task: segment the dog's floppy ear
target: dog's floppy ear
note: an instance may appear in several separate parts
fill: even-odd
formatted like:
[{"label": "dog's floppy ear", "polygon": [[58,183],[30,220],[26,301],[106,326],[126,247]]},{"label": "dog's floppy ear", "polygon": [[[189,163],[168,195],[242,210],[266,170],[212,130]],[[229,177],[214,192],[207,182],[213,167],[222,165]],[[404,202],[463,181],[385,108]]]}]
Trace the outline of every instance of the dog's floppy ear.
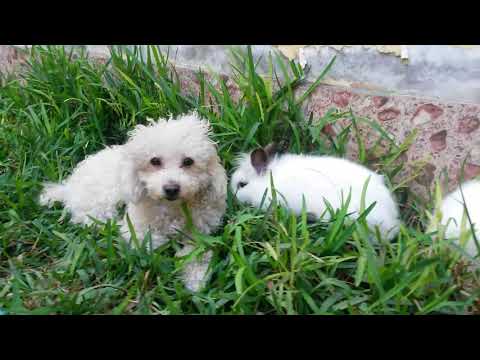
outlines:
[{"label": "dog's floppy ear", "polygon": [[217,154],[210,159],[208,166],[208,170],[207,170],[211,180],[210,185],[211,183],[211,202],[215,201],[215,199],[222,198],[226,197],[227,189],[227,182],[228,184],[226,172]]},{"label": "dog's floppy ear", "polygon": [[125,202],[126,203],[130,202],[134,203],[138,203],[142,199],[146,193],[146,189],[145,187],[138,178],[134,164],[132,160],[127,158],[122,166],[122,172],[120,178],[120,184],[122,193],[122,197]]}]

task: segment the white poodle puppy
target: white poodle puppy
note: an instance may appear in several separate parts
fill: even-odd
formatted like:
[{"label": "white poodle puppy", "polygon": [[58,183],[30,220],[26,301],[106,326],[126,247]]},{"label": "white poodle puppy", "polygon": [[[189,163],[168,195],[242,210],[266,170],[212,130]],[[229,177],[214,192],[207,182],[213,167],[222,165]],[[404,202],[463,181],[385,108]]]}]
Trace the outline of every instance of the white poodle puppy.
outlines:
[{"label": "white poodle puppy", "polygon": [[[87,224],[92,222],[91,217],[103,221],[117,216],[117,203],[127,203],[126,212],[138,238],[142,239],[150,231],[154,249],[167,242],[169,236],[178,233],[177,229],[184,230],[186,223],[181,205],[186,204],[191,213],[193,225],[201,232],[208,234],[214,231],[220,224],[226,208],[227,177],[224,169],[220,162],[215,145],[209,138],[209,124],[200,118],[195,112],[175,119],[166,120],[162,119],[147,126],[139,125],[130,133],[129,140],[123,145],[108,147],[82,161],[74,170],[71,176],[59,184],[47,183],[40,197],[40,204],[51,205],[56,201],[62,202],[71,213],[73,222]],[[185,267],[184,278],[187,288],[197,292],[205,283],[211,252],[207,252],[202,259],[190,263]],[[122,236],[129,236],[129,228],[126,217],[120,222]],[[193,250],[193,245],[187,245],[176,255],[184,256]]]}]

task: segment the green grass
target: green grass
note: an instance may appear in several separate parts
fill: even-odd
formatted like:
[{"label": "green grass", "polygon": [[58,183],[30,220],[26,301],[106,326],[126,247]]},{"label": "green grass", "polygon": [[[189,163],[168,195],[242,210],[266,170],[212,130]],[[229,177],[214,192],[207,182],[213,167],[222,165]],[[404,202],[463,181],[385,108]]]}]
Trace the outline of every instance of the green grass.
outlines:
[{"label": "green grass", "polygon": [[[461,269],[467,257],[453,245],[424,231],[428,221],[425,209],[433,208],[433,203],[421,203],[407,189],[409,179],[400,177],[403,164],[400,157],[407,149],[413,137],[398,146],[377,123],[333,108],[321,119],[303,113],[302,105],[321,78],[304,93],[293,92],[304,82],[305,74],[299,64],[271,56],[270,75],[258,75],[250,49],[245,53],[232,51],[233,80],[239,88],[240,98],[234,101],[223,78],[198,72],[199,91],[190,93],[182,91],[177,73],[165,55],[152,46],[147,53],[121,47],[114,48],[109,61],[103,65],[89,61],[86,55],[69,53],[61,47],[34,47],[30,61],[20,79],[5,76],[0,81],[0,310],[15,314],[395,314],[467,313],[474,311],[480,290],[464,284],[478,284],[478,274]],[[193,294],[186,290],[177,276],[183,262],[173,256],[177,245],[174,240],[154,251],[129,247],[119,236],[115,220],[96,228],[71,225],[61,206],[50,209],[40,207],[37,202],[42,182],[64,179],[79,161],[107,145],[123,142],[129,129],[147,119],[184,113],[194,108],[211,121],[221,158],[229,174],[237,153],[274,140],[289,140],[290,151],[345,156],[349,137],[356,137],[359,148],[359,161],[384,173],[401,204],[404,224],[396,241],[371,246],[365,221],[350,222],[344,209],[332,209],[334,216],[330,222],[307,223],[305,214],[297,218],[274,204],[266,213],[241,205],[229,194],[225,225],[215,234],[208,236],[197,234],[198,252],[213,249],[212,277],[204,291]],[[367,148],[358,129],[368,125],[377,132],[380,140],[377,145]],[[342,120],[346,123],[341,134],[333,139],[321,133],[322,126]]]}]

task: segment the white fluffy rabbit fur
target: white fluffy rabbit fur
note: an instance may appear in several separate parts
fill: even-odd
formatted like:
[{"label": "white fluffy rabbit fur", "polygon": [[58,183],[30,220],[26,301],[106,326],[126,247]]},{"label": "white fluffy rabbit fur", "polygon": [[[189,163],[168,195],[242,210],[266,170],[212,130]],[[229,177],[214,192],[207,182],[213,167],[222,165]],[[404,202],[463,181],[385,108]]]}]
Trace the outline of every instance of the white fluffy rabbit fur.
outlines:
[{"label": "white fluffy rabbit fur", "polygon": [[[480,180],[471,180],[461,185],[465,203],[464,203],[459,187],[444,198],[440,209],[442,216],[441,224],[446,225],[445,234],[446,238],[458,239],[462,231],[468,231],[470,235],[465,246],[465,251],[472,257],[476,256],[478,252],[471,232],[471,226],[465,212],[465,206],[467,207],[474,229],[477,239],[480,239]],[[465,215],[465,228],[461,229],[462,219]]]},{"label": "white fluffy rabbit fur", "polygon": [[302,210],[303,196],[305,197],[306,209],[310,216],[317,218],[323,215],[324,220],[329,220],[329,213],[325,204],[324,199],[328,201],[334,209],[338,209],[347,198],[351,189],[351,198],[348,210],[354,218],[358,217],[361,209],[361,202],[362,190],[366,181],[370,177],[365,198],[365,208],[376,202],[374,207],[367,217],[367,222],[372,230],[376,225],[385,239],[391,240],[398,232],[400,222],[398,206],[391,193],[385,184],[382,176],[358,164],[345,159],[326,156],[321,156],[286,154],[279,154],[278,145],[272,143],[263,148],[259,148],[248,154],[241,154],[236,169],[232,175],[230,186],[232,191],[240,202],[259,207],[265,192],[268,188],[267,196],[263,204],[265,209],[270,204],[271,195],[270,172],[272,175],[274,187],[278,195],[277,200],[299,216]]}]

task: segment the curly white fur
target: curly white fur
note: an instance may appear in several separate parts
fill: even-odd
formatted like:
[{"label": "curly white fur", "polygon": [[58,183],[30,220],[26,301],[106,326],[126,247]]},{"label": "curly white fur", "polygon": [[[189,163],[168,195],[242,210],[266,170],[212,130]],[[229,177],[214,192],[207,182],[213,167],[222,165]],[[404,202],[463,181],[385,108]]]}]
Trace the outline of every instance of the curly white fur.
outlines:
[{"label": "curly white fur", "polygon": [[[470,216],[476,237],[480,239],[480,180],[472,180],[462,184],[462,190],[465,201],[464,203],[459,187],[444,198],[442,202],[440,210],[441,214],[441,224],[445,226],[445,237],[455,239],[457,242],[463,232],[467,233],[468,237],[465,247],[465,251],[472,257],[476,256],[478,252],[475,242],[472,235],[472,229],[465,212],[465,206]],[[463,217],[465,221],[465,228],[461,226]]]},{"label": "curly white fur", "polygon": [[346,200],[351,189],[351,199],[348,209],[353,217],[358,216],[361,209],[361,200],[362,190],[366,181],[370,176],[365,198],[365,209],[374,202],[377,203],[367,217],[367,223],[372,226],[378,226],[381,234],[391,241],[398,231],[400,222],[398,207],[391,193],[385,185],[382,176],[360,165],[344,159],[325,156],[317,156],[286,154],[280,155],[270,154],[266,150],[257,149],[263,157],[260,162],[256,161],[254,153],[241,155],[238,161],[237,170],[232,174],[231,188],[241,202],[247,203],[259,207],[265,190],[269,189],[263,206],[267,208],[271,200],[270,172],[272,175],[274,186],[281,204],[288,207],[297,215],[301,214],[304,196],[307,211],[316,218],[324,214],[324,219],[328,219],[329,215],[324,200],[328,201],[335,210],[342,206],[342,199]]},{"label": "curly white fur", "polygon": [[[40,204],[51,205],[56,201],[61,201],[71,213],[73,222],[87,224],[92,222],[91,217],[103,221],[117,216],[117,203],[126,203],[128,215],[138,237],[142,238],[150,229],[154,248],[160,246],[168,240],[168,236],[176,233],[185,226],[185,219],[181,210],[182,202],[186,203],[191,212],[193,223],[200,232],[211,233],[219,226],[226,209],[227,180],[225,171],[218,157],[215,144],[209,139],[209,124],[194,113],[176,119],[160,120],[147,126],[139,125],[132,131],[126,144],[109,147],[83,160],[74,170],[71,176],[59,184],[47,183],[40,197]],[[202,285],[198,271],[205,275],[206,271],[205,263],[212,255],[207,253],[204,259],[199,262],[197,267],[187,266],[190,270],[185,273],[187,287],[197,291]],[[165,188],[173,185],[178,188],[177,198],[169,200]],[[126,238],[129,234],[127,222],[124,218],[120,224],[122,233]],[[189,165],[182,162],[187,158],[193,159],[193,163]],[[152,158],[157,158],[158,164],[152,164]],[[186,247],[178,256],[184,256]]]}]

